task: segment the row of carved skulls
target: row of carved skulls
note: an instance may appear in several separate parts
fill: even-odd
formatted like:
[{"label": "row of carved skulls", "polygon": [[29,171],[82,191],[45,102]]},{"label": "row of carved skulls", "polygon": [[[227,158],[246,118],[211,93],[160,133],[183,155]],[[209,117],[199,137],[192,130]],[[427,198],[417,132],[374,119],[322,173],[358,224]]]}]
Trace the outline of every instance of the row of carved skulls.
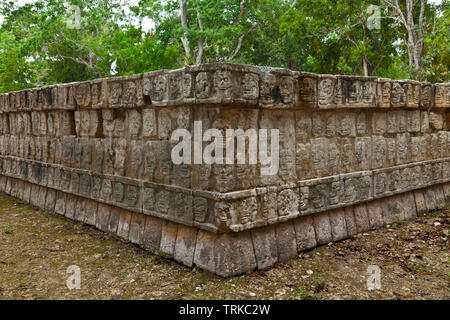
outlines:
[{"label": "row of carved skulls", "polygon": [[[305,75],[301,73],[266,72],[261,74],[246,72],[236,72],[223,69],[213,71],[204,71],[193,73],[184,71],[158,72],[154,74],[125,78],[102,80],[77,84],[62,85],[23,91],[0,95],[0,110],[30,109],[79,107],[113,108],[142,106],[147,103],[163,103],[170,100],[191,99],[203,100],[213,98],[220,102],[232,101],[235,96],[245,101],[255,101],[259,99],[260,106],[271,106],[279,104],[293,107],[297,102],[297,85],[300,103],[314,106],[317,102],[319,106],[359,105],[364,106],[416,106],[431,107],[433,103],[437,107],[450,107],[450,87],[447,83],[434,85],[411,81],[392,81],[388,79],[352,78],[353,77]],[[150,102],[146,101],[144,97],[150,97]]]}]

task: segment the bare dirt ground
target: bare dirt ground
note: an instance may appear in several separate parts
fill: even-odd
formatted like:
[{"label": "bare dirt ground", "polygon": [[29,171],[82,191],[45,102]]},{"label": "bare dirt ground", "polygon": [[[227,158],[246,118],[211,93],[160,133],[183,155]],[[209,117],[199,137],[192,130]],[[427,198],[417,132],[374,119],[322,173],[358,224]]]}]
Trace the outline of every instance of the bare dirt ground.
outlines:
[{"label": "bare dirt ground", "polygon": [[[450,299],[449,236],[450,219],[448,210],[431,212],[415,221],[407,223],[400,222],[383,229],[370,232],[301,254],[299,258],[286,265],[280,265],[268,271],[254,273],[230,279],[224,279],[197,269],[189,269],[156,254],[144,250],[88,226],[31,207],[16,199],[0,194],[0,299]],[[81,290],[69,290],[66,285],[67,269],[71,264],[81,267]],[[367,291],[367,269],[370,264],[381,268],[381,290]]]}]

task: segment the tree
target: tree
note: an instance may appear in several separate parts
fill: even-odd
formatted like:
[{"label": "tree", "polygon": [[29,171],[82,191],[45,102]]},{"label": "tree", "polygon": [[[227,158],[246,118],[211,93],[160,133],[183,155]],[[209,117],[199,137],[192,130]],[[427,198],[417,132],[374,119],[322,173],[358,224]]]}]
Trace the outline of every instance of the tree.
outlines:
[{"label": "tree", "polygon": [[381,28],[371,28],[370,22],[373,11],[369,10],[376,1],[357,0],[320,0],[316,1],[298,0],[295,4],[281,19],[280,30],[283,35],[289,35],[299,43],[308,56],[308,61],[302,66],[309,71],[333,73],[341,73],[358,74],[369,76],[377,74],[377,70],[387,64],[391,63],[396,54],[396,48],[392,45],[396,36],[386,21],[380,20]]},{"label": "tree", "polygon": [[[445,0],[438,6],[423,0],[222,0],[140,0],[139,6],[131,6],[128,0],[41,0],[18,7],[16,0],[2,0],[0,4],[0,14],[4,19],[0,29],[0,91],[8,91],[51,84],[86,80],[117,75],[128,75],[166,68],[175,68],[188,64],[222,61],[279,67],[323,73],[376,76],[397,79],[411,78],[432,81],[448,81],[450,60],[449,37],[449,0]],[[67,4],[80,7],[80,28],[71,28],[68,24]],[[368,10],[372,4],[380,8],[380,28],[372,28],[369,22],[375,12]],[[143,32],[142,21],[145,17],[154,21],[154,30]]]},{"label": "tree", "polygon": [[425,17],[426,13],[426,6],[428,12],[433,11],[434,7],[427,4],[426,0],[420,0],[416,1],[412,0],[405,0],[405,4],[400,4],[398,0],[383,0],[383,3],[391,10],[393,15],[392,17],[402,25],[406,30],[405,42],[407,49],[409,61],[409,70],[413,78],[417,80],[419,79],[422,71],[422,59],[424,40]]},{"label": "tree", "polygon": [[240,52],[244,41],[249,35],[270,25],[269,20],[263,18],[267,13],[268,6],[272,1],[265,0],[261,1],[253,0],[224,0],[220,1],[210,0],[173,0],[169,1],[153,0],[143,0],[141,4],[144,8],[142,14],[150,16],[157,22],[157,32],[164,34],[163,38],[167,38],[171,41],[180,41],[184,50],[185,64],[199,64],[203,62],[220,61],[233,61]]},{"label": "tree", "polygon": [[21,56],[18,43],[12,34],[6,31],[0,31],[0,93],[5,92],[19,90],[26,88],[32,87],[34,82],[33,75],[33,71],[31,63],[27,62],[25,58]]},{"label": "tree", "polygon": [[[70,4],[80,7],[80,27],[72,28],[68,23],[67,7],[63,0],[40,0],[35,3],[18,7],[10,3],[3,3],[0,7],[1,13],[5,18],[0,31],[5,33],[0,50],[0,68],[8,71],[0,76],[1,86],[10,88],[13,83],[18,88],[84,80],[115,75],[126,75],[164,68],[173,68],[180,65],[178,46],[162,43],[158,36],[149,32],[143,32],[141,25],[131,21],[137,16],[134,9],[126,12],[127,2],[123,0],[99,0],[94,2],[86,0],[73,0]],[[20,71],[11,73],[21,67]]]},{"label": "tree", "polygon": [[422,60],[422,70],[421,79],[432,82],[445,82],[449,81],[450,51],[449,41],[450,35],[450,1],[444,0],[441,5],[437,7],[437,12],[433,17],[432,23],[428,24],[425,30],[424,41],[424,46]]}]

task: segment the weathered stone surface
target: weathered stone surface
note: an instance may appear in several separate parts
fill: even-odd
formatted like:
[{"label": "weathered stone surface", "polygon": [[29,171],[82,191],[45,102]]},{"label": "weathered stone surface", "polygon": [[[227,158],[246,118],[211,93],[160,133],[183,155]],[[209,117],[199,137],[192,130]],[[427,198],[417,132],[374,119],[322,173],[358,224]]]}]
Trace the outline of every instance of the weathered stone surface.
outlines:
[{"label": "weathered stone surface", "polygon": [[174,255],[175,246],[177,237],[177,232],[178,226],[177,224],[172,222],[164,221],[162,225],[161,239],[160,244],[160,248],[159,250],[163,253],[172,256]]},{"label": "weathered stone surface", "polygon": [[345,212],[342,208],[337,210],[331,211],[329,214],[331,226],[332,235],[333,241],[338,241],[343,239],[347,237],[347,229],[345,216]]},{"label": "weathered stone surface", "polygon": [[443,191],[443,189],[441,185],[437,185],[439,186],[434,186],[432,187],[435,197],[435,202],[436,208],[441,209],[442,209],[446,206],[445,195]]},{"label": "weathered stone surface", "polygon": [[145,229],[143,237],[143,246],[150,249],[155,250],[159,250],[160,246],[162,228],[162,224],[163,220],[149,216],[146,216],[145,225]]},{"label": "weathered stone surface", "polygon": [[45,206],[47,192],[47,188],[43,186],[39,186],[41,187],[38,187],[37,203],[35,204],[40,208],[44,208]]},{"label": "weathered stone surface", "polygon": [[143,214],[137,213],[133,213],[132,216],[131,220],[129,237],[129,241],[136,244],[143,244],[143,238],[145,230],[145,224],[146,216]]},{"label": "weathered stone surface", "polygon": [[87,200],[86,202],[85,215],[84,222],[87,224],[95,226],[96,224],[97,213],[98,203],[95,201],[91,200]]},{"label": "weathered stone surface", "polygon": [[351,206],[344,208],[345,218],[347,228],[347,232],[348,236],[351,236],[357,234],[357,229],[354,212],[354,208]]},{"label": "weathered stone surface", "polygon": [[111,210],[109,219],[108,224],[108,232],[115,233],[117,233],[120,217],[121,208],[112,207]]},{"label": "weathered stone surface", "polygon": [[193,263],[196,244],[197,238],[198,229],[196,228],[179,225],[178,227],[174,253],[174,259],[192,268]]},{"label": "weathered stone surface", "polygon": [[403,220],[404,220],[405,215],[404,214],[404,210],[401,196],[391,196],[393,197],[389,197],[382,200],[381,204],[383,212],[383,221],[387,224],[391,224],[398,221]]},{"label": "weathered stone surface", "polygon": [[275,226],[269,226],[269,227],[253,229],[251,232],[255,253],[256,262],[257,262],[258,269],[263,270],[268,268],[276,264],[278,260],[277,243],[276,239]]},{"label": "weathered stone surface", "polygon": [[313,219],[314,223],[314,227],[316,235],[316,240],[318,245],[326,244],[332,241],[332,231],[329,216],[327,212],[323,213],[321,213],[314,215]]},{"label": "weathered stone surface", "polygon": [[217,235],[203,230],[199,230],[197,237],[197,241],[194,256],[194,264],[203,269],[211,272],[215,272],[215,261],[214,250],[215,240],[217,237]]},{"label": "weathered stone surface", "polygon": [[[129,238],[130,227],[132,214],[128,211],[127,210],[119,209],[118,212],[119,217],[117,227],[117,235],[122,238],[128,240]],[[111,217],[112,219],[112,214]]]},{"label": "weathered stone surface", "polygon": [[437,208],[438,203],[437,205],[436,196],[434,190],[431,188],[427,188],[427,189],[423,191],[424,196],[425,200],[426,208],[427,206],[427,211],[431,211],[436,208]]},{"label": "weathered stone surface", "polygon": [[448,206],[450,203],[450,183],[446,183],[444,184],[443,185],[443,190],[446,203]]},{"label": "weathered stone surface", "polygon": [[48,189],[46,196],[45,204],[44,209],[49,212],[53,213],[55,209],[56,197],[56,190]]},{"label": "weathered stone surface", "polygon": [[421,190],[415,190],[413,194],[414,194],[415,201],[417,213],[418,215],[426,213],[428,211],[425,200],[423,191]]},{"label": "weathered stone surface", "polygon": [[[443,207],[450,202],[450,135],[448,131],[449,83],[433,84],[407,80],[397,81],[367,77],[320,75],[277,68],[265,68],[223,63],[187,67],[171,71],[163,70],[127,77],[119,77],[26,90],[0,95],[0,191],[25,200],[33,205],[97,227],[148,248],[160,251],[189,266],[196,265],[222,275],[232,275],[258,268],[263,269],[295,257],[297,252],[401,220],[413,219],[419,213]],[[192,146],[214,148],[215,162],[173,163],[172,152],[178,141],[172,141],[172,133],[187,130],[193,140],[187,143],[186,159],[195,159]],[[275,174],[266,175],[263,169],[270,167],[263,159],[263,151],[279,160]],[[212,144],[202,136],[207,129],[214,129],[217,136]],[[278,149],[275,136],[265,129],[278,129]],[[226,137],[230,129],[243,131],[237,134]],[[216,146],[224,146],[222,159]],[[201,120],[202,130],[195,131],[197,122]],[[247,162],[256,157],[255,164]],[[250,151],[256,140],[257,147]]]},{"label": "weathered stone surface", "polygon": [[369,218],[366,205],[362,204],[363,205],[357,205],[354,207],[354,211],[356,226],[357,232],[360,233],[367,231],[370,229],[370,225]]},{"label": "weathered stone surface", "polygon": [[294,224],[297,242],[297,247],[298,251],[302,251],[316,247],[317,244],[315,231],[312,216],[305,216],[294,220]]},{"label": "weathered stone surface", "polygon": [[99,203],[98,206],[96,218],[96,227],[101,230],[106,232],[109,231],[108,228],[109,221],[111,213],[111,207],[108,205],[104,205],[106,204]]},{"label": "weathered stone surface", "polygon": [[74,219],[75,215],[76,207],[77,197],[70,194],[67,194],[66,197],[66,206],[65,215],[67,218]]},{"label": "weathered stone surface", "polygon": [[286,222],[275,225],[276,242],[277,246],[278,260],[279,263],[286,263],[297,256],[296,237],[294,226],[292,222]]},{"label": "weathered stone surface", "polygon": [[403,204],[404,216],[405,220],[411,220],[416,218],[417,216],[417,212],[415,200],[414,195],[411,191],[406,193],[402,195]]},{"label": "weathered stone surface", "polygon": [[367,203],[367,210],[370,227],[372,229],[376,229],[380,228],[384,225],[383,216],[381,205],[381,203],[379,200],[375,200],[375,201]]},{"label": "weathered stone surface", "polygon": [[228,233],[220,235],[216,238],[214,245],[214,263],[215,267],[214,272],[219,275],[224,277],[228,277],[252,271],[257,267],[251,236],[249,231],[245,231],[238,233]]}]

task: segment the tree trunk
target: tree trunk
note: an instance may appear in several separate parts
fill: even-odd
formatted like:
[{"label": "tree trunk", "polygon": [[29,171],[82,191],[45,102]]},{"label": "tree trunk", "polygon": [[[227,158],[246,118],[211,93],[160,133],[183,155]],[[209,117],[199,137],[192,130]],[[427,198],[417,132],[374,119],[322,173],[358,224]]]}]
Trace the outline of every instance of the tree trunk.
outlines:
[{"label": "tree trunk", "polygon": [[362,65],[364,73],[364,76],[369,76],[368,67],[367,60],[365,56],[363,56],[362,61]]},{"label": "tree trunk", "polygon": [[414,8],[414,0],[405,0],[406,6],[406,13],[403,12],[399,4],[398,0],[383,0],[385,4],[396,12],[400,18],[401,22],[407,31],[407,38],[406,43],[408,51],[409,65],[409,70],[412,77],[416,80],[420,79],[421,69],[421,60],[423,48],[423,27],[424,5],[424,0],[420,0],[420,5],[419,20],[416,26],[413,16]]},{"label": "tree trunk", "polygon": [[179,1],[181,20],[182,27],[184,28],[183,35],[181,38],[182,43],[185,51],[186,56],[189,57],[191,56],[190,44],[188,39],[187,36],[188,32],[187,13],[187,0],[179,0]]}]

